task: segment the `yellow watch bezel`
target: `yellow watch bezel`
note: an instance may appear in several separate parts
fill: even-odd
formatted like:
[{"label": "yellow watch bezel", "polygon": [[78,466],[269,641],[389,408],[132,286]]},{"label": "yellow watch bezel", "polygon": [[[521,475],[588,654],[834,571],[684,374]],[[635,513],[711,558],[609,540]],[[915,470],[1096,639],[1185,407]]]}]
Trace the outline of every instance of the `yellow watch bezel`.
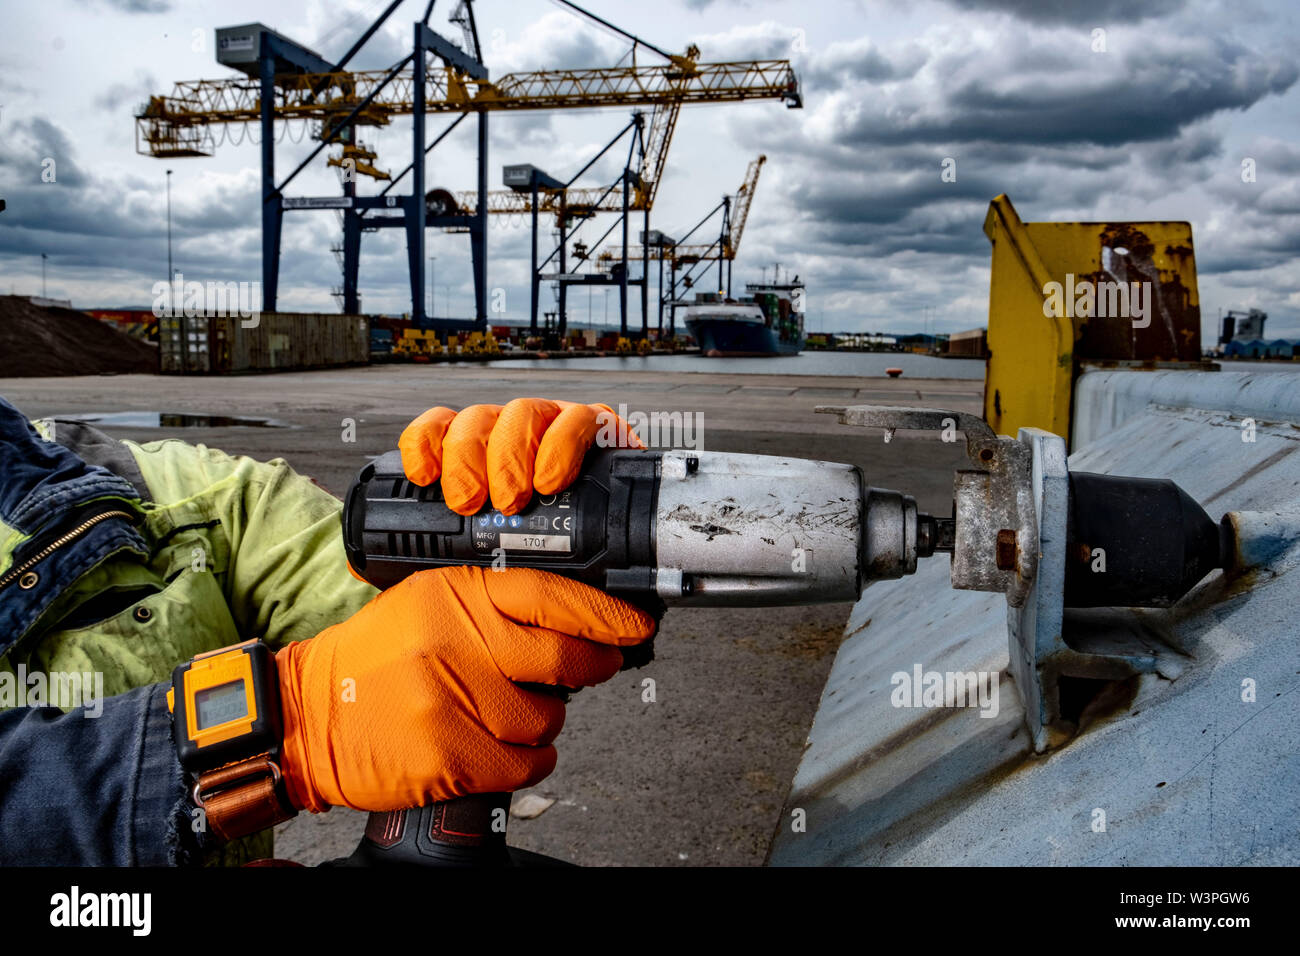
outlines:
[{"label": "yellow watch bezel", "polygon": [[[250,734],[259,717],[254,684],[252,659],[243,649],[256,640],[195,657],[185,671],[183,677],[187,736],[199,749]],[[198,714],[195,698],[198,692],[236,682],[243,681],[246,709],[244,716],[203,729],[197,728]]]}]

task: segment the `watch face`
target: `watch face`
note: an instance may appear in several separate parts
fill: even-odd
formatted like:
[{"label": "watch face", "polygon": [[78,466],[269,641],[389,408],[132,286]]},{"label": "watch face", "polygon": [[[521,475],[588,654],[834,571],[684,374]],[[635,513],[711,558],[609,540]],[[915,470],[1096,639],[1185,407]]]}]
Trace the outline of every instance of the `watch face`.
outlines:
[{"label": "watch face", "polygon": [[180,764],[190,774],[200,774],[255,755],[270,754],[275,759],[282,741],[281,713],[273,652],[259,641],[250,641],[198,657],[174,669],[171,702],[175,730],[173,735]]},{"label": "watch face", "polygon": [[246,717],[248,713],[244,681],[236,680],[227,683],[197,691],[194,695],[195,707],[196,729],[203,730]]}]

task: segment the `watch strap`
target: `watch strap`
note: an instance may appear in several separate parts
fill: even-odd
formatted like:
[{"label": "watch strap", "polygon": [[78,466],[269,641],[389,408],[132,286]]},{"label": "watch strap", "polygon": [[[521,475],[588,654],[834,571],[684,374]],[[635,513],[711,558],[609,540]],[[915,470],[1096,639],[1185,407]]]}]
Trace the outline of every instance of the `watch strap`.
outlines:
[{"label": "watch strap", "polygon": [[266,829],[294,817],[296,813],[287,798],[280,768],[269,754],[262,754],[201,774],[193,788],[194,803],[204,811],[206,824],[217,838],[227,841]]}]

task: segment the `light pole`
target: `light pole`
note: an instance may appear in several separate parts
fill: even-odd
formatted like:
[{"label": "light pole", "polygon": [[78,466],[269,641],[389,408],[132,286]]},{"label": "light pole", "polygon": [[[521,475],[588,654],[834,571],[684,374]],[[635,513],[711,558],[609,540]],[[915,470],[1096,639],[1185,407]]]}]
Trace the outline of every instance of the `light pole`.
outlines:
[{"label": "light pole", "polygon": [[171,169],[166,169],[167,203],[167,239],[168,261],[168,280],[169,288],[174,281],[174,277],[172,257],[172,253],[170,205],[170,185],[172,173]]},{"label": "light pole", "polygon": [[430,294],[430,316],[433,317],[436,312],[436,286],[434,283],[436,256],[430,256],[430,272],[429,276]]},{"label": "light pole", "polygon": [[41,254],[42,264],[42,296],[44,299],[47,295],[46,290],[46,265],[47,255],[44,253]]}]

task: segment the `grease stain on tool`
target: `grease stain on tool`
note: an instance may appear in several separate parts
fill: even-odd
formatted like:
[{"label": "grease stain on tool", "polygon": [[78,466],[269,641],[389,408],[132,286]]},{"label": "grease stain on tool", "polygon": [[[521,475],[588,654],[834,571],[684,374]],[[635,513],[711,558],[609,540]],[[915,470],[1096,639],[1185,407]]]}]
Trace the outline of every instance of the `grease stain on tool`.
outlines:
[{"label": "grease stain on tool", "polygon": [[284,423],[269,419],[233,416],[151,411],[128,411],[115,413],[79,412],[67,413],[49,416],[57,420],[72,420],[103,427],[168,428],[203,428],[236,427],[280,428],[289,427]]}]

